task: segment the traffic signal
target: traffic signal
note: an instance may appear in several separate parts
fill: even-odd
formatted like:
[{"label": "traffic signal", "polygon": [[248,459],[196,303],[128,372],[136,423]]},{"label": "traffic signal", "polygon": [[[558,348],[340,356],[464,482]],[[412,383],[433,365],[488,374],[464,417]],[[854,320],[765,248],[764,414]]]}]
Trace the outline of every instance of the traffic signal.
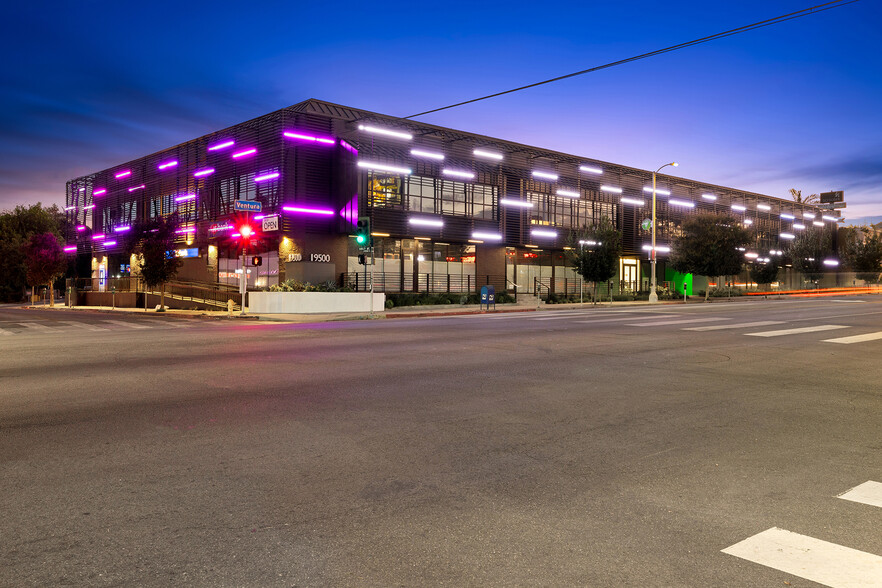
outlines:
[{"label": "traffic signal", "polygon": [[261,266],[262,264],[262,257],[260,256],[253,256],[251,259],[251,265],[254,266]]},{"label": "traffic signal", "polygon": [[248,224],[244,224],[239,227],[239,233],[243,240],[248,240],[252,236],[254,232],[252,227]]},{"label": "traffic signal", "polygon": [[367,255],[362,253],[358,255],[358,263],[361,265],[367,265],[366,256]]},{"label": "traffic signal", "polygon": [[359,217],[357,223],[355,233],[355,238],[357,245],[364,248],[370,246],[371,239],[370,236],[370,221],[369,217]]}]

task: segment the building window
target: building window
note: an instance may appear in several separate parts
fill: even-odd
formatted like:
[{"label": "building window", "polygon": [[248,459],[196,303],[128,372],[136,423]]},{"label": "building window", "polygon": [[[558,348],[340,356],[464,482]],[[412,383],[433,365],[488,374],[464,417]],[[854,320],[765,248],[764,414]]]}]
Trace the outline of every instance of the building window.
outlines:
[{"label": "building window", "polygon": [[371,171],[368,176],[368,196],[369,206],[381,208],[402,208],[402,203],[401,186],[402,182],[401,177],[396,175],[380,174]]}]

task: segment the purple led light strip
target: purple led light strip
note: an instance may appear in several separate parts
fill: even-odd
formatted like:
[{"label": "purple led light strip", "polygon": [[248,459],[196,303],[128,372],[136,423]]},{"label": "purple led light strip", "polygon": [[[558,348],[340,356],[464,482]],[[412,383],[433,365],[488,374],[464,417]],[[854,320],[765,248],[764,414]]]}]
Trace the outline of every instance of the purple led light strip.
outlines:
[{"label": "purple led light strip", "polygon": [[305,214],[323,215],[330,216],[335,215],[333,210],[326,209],[308,208],[292,206],[283,206],[283,211]]},{"label": "purple led light strip", "polygon": [[196,198],[196,194],[187,194],[185,195],[179,196],[175,198],[176,203],[177,202],[181,202],[189,200],[192,200]]},{"label": "purple led light strip", "polygon": [[231,158],[240,158],[253,155],[257,153],[257,148],[251,148],[249,149],[232,154]]},{"label": "purple led light strip", "polygon": [[170,168],[175,167],[177,166],[179,162],[177,160],[173,160],[162,164],[159,164],[158,167],[159,170],[162,170]]},{"label": "purple led light strip", "polygon": [[62,249],[66,252],[74,252],[77,250],[77,246],[75,245],[71,246],[67,246]]},{"label": "purple led light strip", "polygon": [[292,131],[286,131],[282,134],[287,138],[304,141],[316,142],[328,145],[334,145],[336,140],[326,137],[318,137]]},{"label": "purple led light strip", "polygon": [[99,196],[104,194],[108,191],[105,189],[100,189],[93,192],[93,196]]},{"label": "purple led light strip", "polygon": [[223,149],[234,145],[236,140],[228,140],[211,146],[206,149],[209,151],[214,151]]},{"label": "purple led light strip", "polygon": [[213,174],[216,170],[213,168],[207,168],[205,169],[196,171],[193,174],[194,177],[202,177]]},{"label": "purple led light strip", "polygon": [[128,176],[132,173],[129,169],[125,171],[117,173],[114,177],[117,179],[120,179]]},{"label": "purple led light strip", "polygon": [[132,192],[140,189],[144,189],[146,185],[142,184],[141,185],[133,187],[128,188],[128,192]]},{"label": "purple led light strip", "polygon": [[340,141],[340,145],[345,149],[350,152],[356,155],[358,154],[358,150],[351,145],[347,142],[345,140],[341,139]]},{"label": "purple led light strip", "polygon": [[266,181],[278,178],[281,174],[277,172],[273,172],[266,174],[254,178],[255,183]]}]

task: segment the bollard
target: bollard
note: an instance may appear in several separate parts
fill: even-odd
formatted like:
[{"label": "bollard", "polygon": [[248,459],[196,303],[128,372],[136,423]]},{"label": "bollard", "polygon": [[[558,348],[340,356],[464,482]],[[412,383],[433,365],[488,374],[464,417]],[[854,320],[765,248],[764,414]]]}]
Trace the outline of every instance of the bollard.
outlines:
[{"label": "bollard", "polygon": [[228,312],[228,316],[231,317],[233,316],[234,304],[234,303],[232,299],[228,299],[227,306]]}]

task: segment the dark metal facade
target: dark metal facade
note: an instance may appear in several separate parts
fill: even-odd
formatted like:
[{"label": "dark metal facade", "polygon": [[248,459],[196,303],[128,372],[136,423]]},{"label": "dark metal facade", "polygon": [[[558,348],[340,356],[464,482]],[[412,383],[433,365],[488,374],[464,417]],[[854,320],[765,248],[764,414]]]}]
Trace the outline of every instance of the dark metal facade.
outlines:
[{"label": "dark metal facade", "polygon": [[[359,214],[370,214],[373,231],[396,238],[426,237],[439,241],[463,243],[473,240],[475,232],[501,235],[500,246],[538,245],[556,251],[569,244],[572,230],[608,215],[623,232],[624,255],[646,257],[651,233],[640,226],[651,214],[651,171],[643,170],[313,100],[307,101],[96,173],[68,181],[66,201],[70,219],[82,228],[67,237],[77,243],[79,253],[113,252],[114,232],[140,218],[178,213],[182,226],[181,239],[200,247],[223,240],[223,224],[233,217],[234,200],[261,201],[264,214],[282,214],[282,235],[305,239],[317,234],[346,238]],[[767,251],[782,248],[781,233],[793,233],[802,223],[823,222],[821,210],[791,201],[665,174],[658,174],[657,242],[668,245],[686,216],[700,212],[730,213],[752,226],[757,235],[756,250]],[[333,215],[285,211],[285,207],[333,211]],[[441,220],[442,226],[413,225],[413,218]],[[443,160],[414,155],[413,150],[443,155]],[[499,160],[476,155],[475,149],[499,155]],[[286,137],[285,132],[326,141]],[[389,136],[381,131],[404,133],[411,137]],[[379,169],[388,166],[410,171],[398,172]],[[254,148],[254,153],[233,157]]]}]

